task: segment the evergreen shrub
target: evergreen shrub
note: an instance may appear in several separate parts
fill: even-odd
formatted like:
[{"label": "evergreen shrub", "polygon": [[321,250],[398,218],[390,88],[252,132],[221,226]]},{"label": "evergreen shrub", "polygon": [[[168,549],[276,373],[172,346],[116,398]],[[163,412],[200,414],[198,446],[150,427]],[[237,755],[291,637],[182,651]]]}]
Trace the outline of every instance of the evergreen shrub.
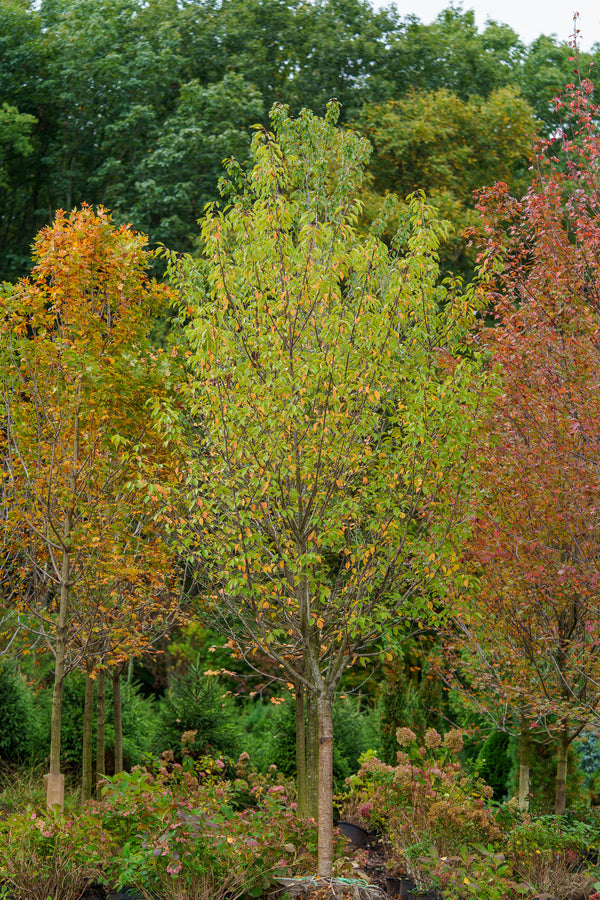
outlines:
[{"label": "evergreen shrub", "polygon": [[173,678],[170,690],[165,698],[160,701],[152,748],[158,754],[171,750],[177,760],[182,758],[182,735],[192,733],[192,739],[186,742],[192,756],[199,757],[212,751],[233,757],[243,749],[243,731],[240,721],[240,713],[233,698],[216,677],[205,675],[198,666],[193,666],[183,675],[178,675]]},{"label": "evergreen shrub", "polygon": [[37,730],[37,719],[33,693],[15,666],[4,664],[0,670],[0,759],[11,766],[29,760],[32,754]]},{"label": "evergreen shrub", "polygon": [[486,739],[479,753],[476,769],[479,775],[494,791],[494,800],[498,801],[505,799],[508,793],[508,784],[512,768],[512,763],[509,752],[510,737],[506,732],[493,731]]},{"label": "evergreen shrub", "polygon": [[[336,789],[341,789],[345,779],[357,771],[359,767],[359,757],[369,749],[378,751],[379,738],[376,719],[377,711],[369,710],[365,713],[357,709],[356,701],[351,697],[337,699],[333,706],[333,715],[334,747],[333,758],[334,780]],[[283,704],[273,708],[265,733],[263,748],[257,760],[263,768],[273,764],[287,776],[296,776],[295,700],[290,696]]]}]

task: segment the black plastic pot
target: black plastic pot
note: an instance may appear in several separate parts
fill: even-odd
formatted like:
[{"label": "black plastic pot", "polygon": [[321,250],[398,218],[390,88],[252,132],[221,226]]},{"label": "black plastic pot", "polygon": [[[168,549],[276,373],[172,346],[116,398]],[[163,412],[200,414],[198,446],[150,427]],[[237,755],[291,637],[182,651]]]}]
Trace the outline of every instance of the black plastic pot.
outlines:
[{"label": "black plastic pot", "polygon": [[82,900],[107,900],[107,894],[104,885],[93,882],[87,884],[81,896]]},{"label": "black plastic pot", "polygon": [[386,876],[386,889],[389,896],[399,898],[402,900],[407,900],[408,894],[417,890],[414,880],[408,876]]},{"label": "black plastic pot", "polygon": [[428,890],[412,890],[407,892],[406,900],[442,900],[442,893],[433,889]]},{"label": "black plastic pot", "polygon": [[121,891],[108,893],[107,900],[144,900],[143,894],[134,888],[123,888]]},{"label": "black plastic pot", "polygon": [[376,832],[370,832],[354,824],[340,821],[337,825],[347,839],[351,846],[355,849],[362,849],[370,847],[373,842],[378,838]]}]

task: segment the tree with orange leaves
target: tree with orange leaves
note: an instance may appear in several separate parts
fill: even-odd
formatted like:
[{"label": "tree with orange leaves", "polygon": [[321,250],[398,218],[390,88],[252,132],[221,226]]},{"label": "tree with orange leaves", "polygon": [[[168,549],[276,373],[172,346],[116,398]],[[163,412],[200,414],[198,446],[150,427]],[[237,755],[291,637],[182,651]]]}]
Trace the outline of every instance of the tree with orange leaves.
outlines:
[{"label": "tree with orange leaves", "polygon": [[[164,507],[172,477],[168,469],[169,443],[163,435],[169,362],[166,355],[151,349],[148,337],[154,319],[168,300],[168,291],[146,277],[149,256],[145,238],[126,226],[114,227],[106,211],[85,206],[67,215],[59,210],[52,225],[42,230],[35,241],[33,273],[2,296],[0,325],[2,497],[6,547],[2,580],[10,581],[13,608],[27,613],[30,624],[55,656],[51,730],[50,772],[47,778],[47,804],[63,803],[64,779],[60,772],[60,737],[64,673],[81,663],[94,641],[98,620],[115,635],[117,619],[131,650],[141,629],[140,604],[133,608],[116,588],[117,579],[138,597],[142,587],[145,598],[164,593],[170,576],[166,550],[153,521],[163,515],[153,497]],[[139,553],[140,537],[155,528],[155,535]]]}]

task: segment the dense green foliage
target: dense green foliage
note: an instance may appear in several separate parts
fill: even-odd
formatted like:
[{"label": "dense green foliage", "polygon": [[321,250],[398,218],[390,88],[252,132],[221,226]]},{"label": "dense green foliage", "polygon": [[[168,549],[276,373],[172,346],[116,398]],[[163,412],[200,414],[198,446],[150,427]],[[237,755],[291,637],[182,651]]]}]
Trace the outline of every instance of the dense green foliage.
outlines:
[{"label": "dense green foliage", "polygon": [[[345,696],[335,702],[333,708],[333,723],[335,738],[333,762],[334,783],[338,791],[343,789],[344,780],[355,773],[359,766],[359,757],[368,750],[379,751],[379,740],[376,711],[366,708],[361,712],[353,698]],[[263,729],[262,746],[256,749],[256,754],[265,769],[274,764],[286,776],[296,777],[296,742],[294,702],[289,696],[284,703],[275,707]]]},{"label": "dense green foliage", "polygon": [[162,700],[154,739],[154,750],[158,752],[171,751],[177,759],[181,759],[183,748],[197,756],[212,752],[233,756],[242,750],[242,730],[239,723],[239,713],[231,696],[214,677],[205,676],[201,670],[193,665],[185,675],[175,677],[168,695]]},{"label": "dense green foliage", "polygon": [[35,743],[38,720],[34,707],[32,692],[28,690],[24,679],[10,666],[4,665],[0,670],[0,759],[12,764],[29,760]]},{"label": "dense green foliage", "polygon": [[478,758],[478,772],[482,779],[493,788],[495,800],[504,800],[508,792],[508,780],[511,769],[511,761],[508,753],[510,741],[509,734],[497,731],[493,731],[488,737],[481,748]]},{"label": "dense green foliage", "polygon": [[[0,767],[12,767],[37,763],[46,758],[49,752],[51,704],[52,692],[48,686],[28,683],[16,665],[6,664],[0,670]],[[127,768],[139,764],[151,748],[151,742],[156,726],[156,715],[153,703],[141,697],[136,685],[126,682],[122,687],[124,760]],[[81,672],[73,672],[66,681],[63,700],[64,718],[62,730],[62,758],[68,774],[78,776],[81,765],[85,679]],[[108,772],[113,771],[112,754],[114,746],[114,729],[112,697],[108,691],[106,741]]]},{"label": "dense green foliage", "polygon": [[[470,191],[491,179],[512,177],[516,158],[523,155],[522,139],[512,148],[497,131],[489,105],[497,96],[512,97],[512,108],[504,104],[506,134],[525,127],[530,103],[542,128],[553,122],[550,96],[573,78],[572,52],[566,43],[542,36],[527,49],[508,26],[492,22],[479,32],[472,12],[448,8],[429,26],[412,16],[401,18],[391,5],[377,12],[367,0],[252,0],[189,0],[183,4],[170,0],[41,0],[4,0],[0,6],[0,184],[0,279],[11,279],[27,271],[31,239],[58,207],[68,210],[84,201],[108,205],[119,222],[126,221],[176,250],[192,249],[196,224],[205,203],[215,198],[223,158],[234,155],[242,161],[248,154],[250,125],[265,122],[273,101],[289,104],[292,114],[307,106],[322,114],[331,97],[341,102],[343,119],[362,123],[365,114],[380,151],[375,160],[377,191],[425,189],[448,191],[448,174],[437,184],[427,174],[422,184],[385,172],[386,166],[410,167],[415,146],[399,151],[392,106],[402,101],[432,113],[424,116],[423,127],[439,131],[439,140],[448,140],[446,117],[436,122],[435,109],[440,100],[464,110],[458,119],[482,113],[476,134],[468,126],[444,167],[453,166],[452,157],[498,148],[499,159],[489,159],[484,171],[467,164],[450,190],[460,207],[456,218],[447,197],[441,204],[461,228],[464,224],[464,204],[471,208]],[[585,75],[596,56],[582,55],[578,66]],[[385,161],[385,141],[393,144],[393,158]]]}]

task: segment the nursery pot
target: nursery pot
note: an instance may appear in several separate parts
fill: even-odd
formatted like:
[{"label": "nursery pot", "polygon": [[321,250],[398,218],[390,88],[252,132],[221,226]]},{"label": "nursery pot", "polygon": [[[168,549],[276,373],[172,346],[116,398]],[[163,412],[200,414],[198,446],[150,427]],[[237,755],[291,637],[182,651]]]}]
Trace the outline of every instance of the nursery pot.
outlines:
[{"label": "nursery pot", "polygon": [[109,892],[107,896],[107,900],[144,900],[144,895],[135,888],[131,887],[132,888],[123,887],[119,892]]},{"label": "nursery pot", "polygon": [[409,890],[406,896],[406,900],[442,900],[442,894],[438,891],[434,889],[424,890],[418,890]]},{"label": "nursery pot", "polygon": [[350,845],[355,849],[362,849],[368,847],[377,834],[368,831],[359,826],[349,823],[343,821],[339,821],[337,826],[347,839]]},{"label": "nursery pot", "polygon": [[398,898],[402,900],[407,900],[408,894],[417,890],[414,880],[408,876],[403,876],[386,876],[386,888],[388,895]]}]

